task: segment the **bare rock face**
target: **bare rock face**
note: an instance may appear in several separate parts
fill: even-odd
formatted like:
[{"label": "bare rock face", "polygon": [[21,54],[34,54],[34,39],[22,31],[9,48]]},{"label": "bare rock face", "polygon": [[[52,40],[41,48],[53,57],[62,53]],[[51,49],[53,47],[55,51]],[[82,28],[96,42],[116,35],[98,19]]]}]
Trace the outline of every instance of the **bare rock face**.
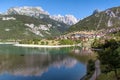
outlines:
[{"label": "bare rock face", "polygon": [[72,25],[78,22],[78,20],[72,15],[67,15],[63,16],[59,15],[51,15],[46,11],[44,10],[40,7],[33,7],[26,6],[22,7],[15,7],[8,9],[7,14],[12,14],[25,15],[34,17],[42,19],[47,17],[48,19],[48,17],[56,21],[62,22],[68,25]]},{"label": "bare rock face", "polygon": [[58,15],[53,15],[55,16],[50,16],[51,18],[57,21],[67,23],[65,24],[71,25],[75,24],[79,21],[72,15],[64,15],[66,16]]},{"label": "bare rock face", "polygon": [[96,14],[98,14],[100,11],[97,9],[93,11],[93,15]]},{"label": "bare rock face", "polygon": [[39,17],[41,15],[48,15],[50,14],[46,11],[45,11],[40,7],[31,7],[26,6],[22,7],[16,7],[8,9],[7,13],[10,14],[17,14],[21,15],[34,16]]}]

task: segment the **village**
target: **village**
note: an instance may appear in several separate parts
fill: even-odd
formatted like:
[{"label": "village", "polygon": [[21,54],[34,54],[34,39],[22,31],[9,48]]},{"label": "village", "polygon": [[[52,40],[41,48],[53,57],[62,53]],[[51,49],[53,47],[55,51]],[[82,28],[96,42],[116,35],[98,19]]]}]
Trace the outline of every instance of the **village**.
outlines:
[{"label": "village", "polygon": [[56,38],[57,40],[61,40],[66,39],[75,40],[88,41],[91,39],[95,39],[96,38],[97,39],[102,38],[106,39],[107,37],[107,39],[112,37],[106,35],[109,35],[107,34],[118,32],[120,31],[120,27],[115,27],[117,28],[112,28],[104,29],[96,31],[82,31],[74,32],[67,34],[57,37]]}]

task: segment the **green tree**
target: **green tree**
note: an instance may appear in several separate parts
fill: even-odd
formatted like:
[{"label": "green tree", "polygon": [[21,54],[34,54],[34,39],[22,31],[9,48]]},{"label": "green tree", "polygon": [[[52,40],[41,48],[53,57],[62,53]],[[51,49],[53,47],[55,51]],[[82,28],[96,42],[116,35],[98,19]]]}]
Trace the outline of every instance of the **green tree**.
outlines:
[{"label": "green tree", "polygon": [[46,41],[46,45],[48,45],[48,41]]},{"label": "green tree", "polygon": [[117,79],[118,80],[118,78],[117,69],[120,68],[120,52],[118,48],[120,48],[119,45],[120,47],[120,43],[114,40],[109,40],[111,41],[106,40],[104,45],[102,45],[102,49],[104,50],[100,51],[96,51],[98,52],[98,57],[101,62],[104,66],[106,70],[106,72],[113,71],[114,71],[115,75]]},{"label": "green tree", "polygon": [[45,45],[45,41],[44,43],[42,40],[41,45]]}]

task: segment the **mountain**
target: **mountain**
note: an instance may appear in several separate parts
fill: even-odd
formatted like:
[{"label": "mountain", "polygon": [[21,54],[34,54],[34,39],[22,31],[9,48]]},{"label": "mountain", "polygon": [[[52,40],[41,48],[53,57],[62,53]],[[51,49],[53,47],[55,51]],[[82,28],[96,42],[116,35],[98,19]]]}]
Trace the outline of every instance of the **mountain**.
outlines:
[{"label": "mountain", "polygon": [[46,11],[45,11],[40,7],[31,7],[26,6],[22,7],[15,7],[8,9],[7,14],[11,14],[24,15],[38,18],[42,18],[41,19],[45,17],[49,17],[49,13]]},{"label": "mountain", "polygon": [[97,30],[109,28],[120,27],[120,7],[112,7],[114,8],[110,8],[104,11],[101,11],[101,12],[97,10],[94,11],[93,14],[87,17],[82,20],[81,20],[77,23],[69,28],[68,31],[69,32],[77,31],[81,31],[86,30],[86,31]]},{"label": "mountain", "polygon": [[63,16],[59,15],[55,16],[57,15],[51,15],[46,11],[44,10],[40,7],[33,7],[25,6],[23,7],[15,7],[8,9],[7,14],[13,14],[24,15],[38,18],[42,19],[43,18],[50,18],[56,21],[64,23],[68,25],[72,25],[78,22],[78,20],[72,15],[67,15]]},{"label": "mountain", "polygon": [[93,14],[96,14],[100,12],[97,8],[96,10],[93,11]]},{"label": "mountain", "polygon": [[6,13],[4,13],[0,14],[0,40],[5,39],[13,40],[18,39],[32,39],[45,38],[58,36],[65,32],[65,31],[71,26],[64,23],[65,22],[60,22],[52,19],[47,11],[45,11],[40,7],[30,7],[24,6],[26,7],[15,7],[8,9]]},{"label": "mountain", "polygon": [[64,15],[66,16],[58,15],[54,15],[49,17],[51,17],[51,18],[57,21],[62,22],[69,25],[72,25],[78,22],[78,20],[72,15]]},{"label": "mountain", "polygon": [[55,21],[49,18],[45,18],[41,19],[36,18],[24,15],[13,14],[9,15],[11,14],[7,15],[0,15],[0,40],[5,39],[13,40],[18,39],[16,40],[23,39],[37,39],[50,37],[59,36],[61,34],[67,29],[68,25],[66,25],[66,24]]}]

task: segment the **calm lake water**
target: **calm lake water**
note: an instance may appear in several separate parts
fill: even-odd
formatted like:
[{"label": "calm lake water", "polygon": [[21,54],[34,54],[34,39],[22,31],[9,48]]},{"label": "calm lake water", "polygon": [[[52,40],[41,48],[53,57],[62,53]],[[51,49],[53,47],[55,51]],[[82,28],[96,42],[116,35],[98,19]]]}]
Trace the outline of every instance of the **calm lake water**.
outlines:
[{"label": "calm lake water", "polygon": [[4,44],[0,44],[0,80],[80,80],[86,73],[86,64],[88,59],[91,55],[89,50],[78,48],[80,47],[62,48],[29,48],[17,47],[10,45]]}]

